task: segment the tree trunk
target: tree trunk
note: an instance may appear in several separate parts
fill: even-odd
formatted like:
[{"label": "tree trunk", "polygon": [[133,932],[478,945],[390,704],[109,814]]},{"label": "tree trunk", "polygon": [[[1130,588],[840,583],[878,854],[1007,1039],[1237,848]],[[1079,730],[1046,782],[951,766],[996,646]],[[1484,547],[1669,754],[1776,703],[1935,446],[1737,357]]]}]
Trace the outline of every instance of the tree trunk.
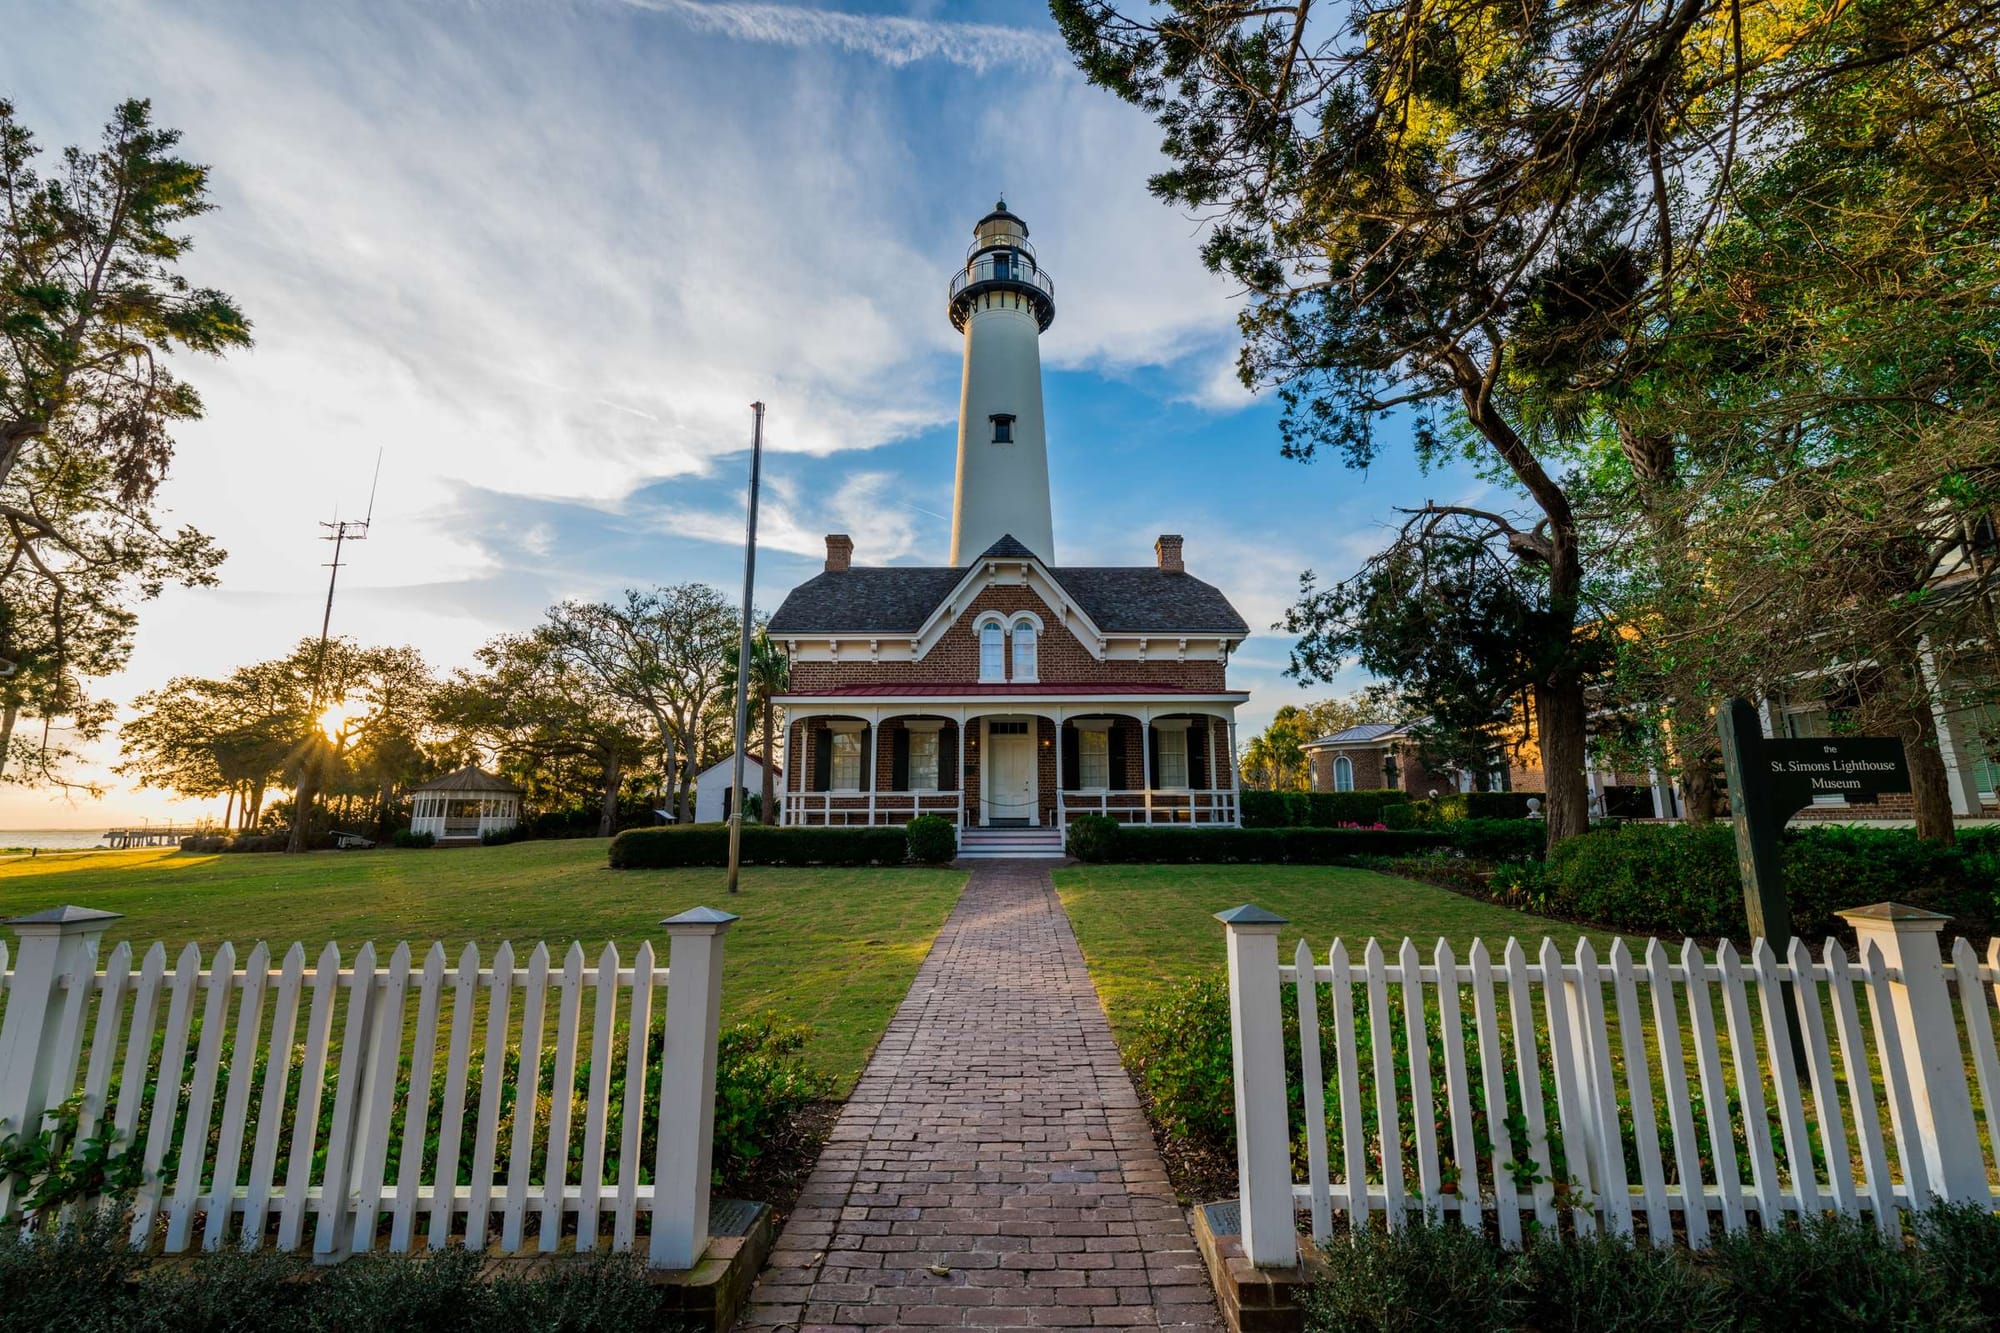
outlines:
[{"label": "tree trunk", "polygon": [[301,766],[300,777],[295,791],[293,819],[286,848],[287,853],[302,853],[309,850],[309,832],[320,781],[320,769],[324,763],[323,744],[315,736],[308,744]]},{"label": "tree trunk", "polygon": [[775,806],[774,741],[774,707],[767,697],[760,710],[763,755],[760,797],[760,823],[775,824],[779,822]]},{"label": "tree trunk", "polygon": [[598,837],[611,837],[616,830],[618,807],[618,798],[622,780],[622,764],[615,755],[607,759],[604,768]]},{"label": "tree trunk", "polygon": [[1713,822],[1717,788],[1715,773],[1720,744],[1714,736],[1712,719],[1700,702],[1677,699],[1669,704],[1668,724],[1685,822],[1704,825]]},{"label": "tree trunk", "polygon": [[237,791],[233,785],[228,792],[222,826],[225,831],[229,830],[234,814]]},{"label": "tree trunk", "polygon": [[1582,680],[1567,673],[1553,681],[1535,685],[1533,692],[1539,744],[1542,753],[1549,846],[1589,831],[1588,789],[1585,773],[1587,711]]},{"label": "tree trunk", "polygon": [[259,778],[252,784],[250,792],[246,797],[243,825],[245,831],[253,831],[259,822],[267,784],[263,778]]},{"label": "tree trunk", "polygon": [[19,704],[9,703],[0,714],[0,776],[4,776],[11,748],[11,738],[14,732],[19,713]]}]

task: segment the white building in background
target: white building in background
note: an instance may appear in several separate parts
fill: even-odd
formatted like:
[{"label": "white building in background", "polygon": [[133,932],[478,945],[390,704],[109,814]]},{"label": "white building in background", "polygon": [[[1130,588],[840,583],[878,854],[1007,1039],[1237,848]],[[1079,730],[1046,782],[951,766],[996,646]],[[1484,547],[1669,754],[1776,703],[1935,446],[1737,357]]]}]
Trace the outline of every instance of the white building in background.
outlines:
[{"label": "white building in background", "polygon": [[[695,823],[724,823],[731,815],[730,786],[734,759],[732,755],[702,771],[696,778]],[[744,758],[743,786],[753,796],[761,795],[765,757],[760,753],[747,753]],[[773,767],[774,792],[781,792],[783,785],[782,769]],[[764,822],[777,822],[767,817]]]},{"label": "white building in background", "polygon": [[461,769],[410,789],[414,800],[411,828],[413,834],[431,833],[440,845],[478,843],[486,833],[510,830],[519,822],[523,790],[471,764]]}]

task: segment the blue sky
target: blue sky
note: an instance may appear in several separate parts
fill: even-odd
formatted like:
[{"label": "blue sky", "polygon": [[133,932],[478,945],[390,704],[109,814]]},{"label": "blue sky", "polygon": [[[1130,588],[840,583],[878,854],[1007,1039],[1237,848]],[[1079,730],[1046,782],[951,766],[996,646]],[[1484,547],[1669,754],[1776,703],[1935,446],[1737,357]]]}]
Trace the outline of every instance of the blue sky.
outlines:
[{"label": "blue sky", "polygon": [[[1043,345],[1059,559],[1066,563],[1149,563],[1156,533],[1184,532],[1190,568],[1227,591],[1259,631],[1284,609],[1302,568],[1343,575],[1380,542],[1394,505],[1481,492],[1466,475],[1424,476],[1394,447],[1366,474],[1278,458],[1274,407],[1234,383],[1236,294],[1197,263],[1200,222],[1151,200],[1144,181],[1160,163],[1154,126],[1071,71],[1045,9],[1035,3],[797,6],[678,0],[406,0],[144,4],[130,0],[12,0],[0,57],[0,88],[47,148],[92,139],[116,99],[140,94],[213,172],[216,213],[198,223],[191,276],[237,295],[256,323],[258,346],[225,362],[189,362],[209,415],[183,431],[166,505],[231,551],[220,589],[170,593],[146,609],[131,668],[104,688],[121,701],[178,673],[216,674],[316,632],[325,575],[317,521],[360,513],[378,448],[385,461],[373,532],[345,570],[334,628],[365,641],[415,643],[439,669],[462,665],[488,635],[531,623],[550,600],[695,578],[738,592],[750,400],[770,404],[758,604],[768,609],[817,566],[824,532],[850,531],[863,563],[942,563],[948,545],[959,355],[942,296],[976,219],[1004,190],[1058,284],[1059,314]],[[78,804],[0,788],[0,827],[53,827],[200,812],[113,782],[103,801]],[[1321,696],[1282,679],[1285,641],[1260,631],[1236,659],[1247,736],[1281,703]]]}]

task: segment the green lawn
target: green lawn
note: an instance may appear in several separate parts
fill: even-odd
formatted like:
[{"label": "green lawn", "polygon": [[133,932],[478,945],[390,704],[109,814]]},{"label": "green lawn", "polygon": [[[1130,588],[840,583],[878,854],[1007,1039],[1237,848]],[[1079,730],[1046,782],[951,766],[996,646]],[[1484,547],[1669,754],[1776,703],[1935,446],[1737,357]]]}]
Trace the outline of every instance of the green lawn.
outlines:
[{"label": "green lawn", "polygon": [[197,856],[164,850],[59,854],[0,861],[0,916],[20,915],[64,903],[121,912],[106,941],[163,942],[176,949],[192,939],[208,949],[228,938],[244,953],[261,938],[278,950],[298,939],[314,954],[330,938],[347,952],[372,939],[380,949],[408,939],[415,948],[442,939],[452,960],[468,939],[488,954],[504,939],[522,951],[545,939],[555,955],[577,938],[591,955],[609,938],[627,953],[649,937],[664,954],[667,936],[654,923],[700,903],[740,914],[726,944],[724,1007],[732,1017],[769,1010],[812,1027],[811,1059],[850,1088],[964,884],[965,873],[951,870],[746,868],[738,897],[727,896],[721,869],[614,872],[605,868],[606,842],[582,840],[459,850]]},{"label": "green lawn", "polygon": [[1607,949],[1611,937],[1488,904],[1426,884],[1359,869],[1325,866],[1241,865],[1110,865],[1072,867],[1056,872],[1055,881],[1115,1031],[1120,1034],[1148,1002],[1191,974],[1225,967],[1223,929],[1213,913],[1250,902],[1289,919],[1281,934],[1281,954],[1287,963],[1302,934],[1321,959],[1336,937],[1344,938],[1357,961],[1369,937],[1381,938],[1385,951],[1395,952],[1407,935],[1428,956],[1441,935],[1462,955],[1474,937],[1483,937],[1497,956],[1509,936],[1519,936],[1532,954],[1545,934],[1555,939],[1567,957],[1582,933]]}]

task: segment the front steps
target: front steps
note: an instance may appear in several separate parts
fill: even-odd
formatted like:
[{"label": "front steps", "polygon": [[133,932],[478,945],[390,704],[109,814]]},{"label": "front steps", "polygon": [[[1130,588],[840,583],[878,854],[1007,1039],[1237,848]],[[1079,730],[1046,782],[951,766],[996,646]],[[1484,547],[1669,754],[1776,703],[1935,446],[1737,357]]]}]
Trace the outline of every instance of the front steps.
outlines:
[{"label": "front steps", "polygon": [[1050,827],[973,827],[960,830],[958,855],[962,859],[1060,859],[1065,855],[1062,830]]}]

